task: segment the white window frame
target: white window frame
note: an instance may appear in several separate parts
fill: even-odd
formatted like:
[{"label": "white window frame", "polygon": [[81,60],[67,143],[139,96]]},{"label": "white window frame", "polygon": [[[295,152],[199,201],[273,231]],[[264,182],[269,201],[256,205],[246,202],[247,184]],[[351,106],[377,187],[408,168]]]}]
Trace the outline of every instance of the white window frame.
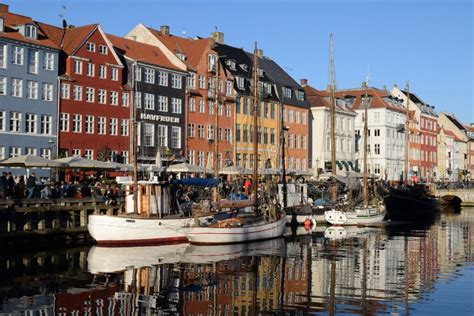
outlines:
[{"label": "white window frame", "polygon": [[95,43],[89,42],[87,42],[86,45],[86,50],[90,52],[94,52],[96,51],[96,47]]},{"label": "white window frame", "polygon": [[75,133],[81,133],[82,131],[82,115],[80,114],[73,114],[72,117],[72,132]]},{"label": "white window frame", "polygon": [[73,90],[73,97],[75,101],[82,101],[83,93],[83,91],[82,86],[78,85],[74,85]]},{"label": "white window frame", "polygon": [[110,91],[110,105],[114,106],[118,106],[118,97],[119,95],[117,91]]},{"label": "white window frame", "polygon": [[73,63],[73,70],[74,74],[78,74],[81,75],[82,73],[82,61],[78,60],[74,60]]},{"label": "white window frame", "polygon": [[107,79],[107,66],[105,65],[99,65],[99,78],[102,79]]},{"label": "white window frame", "polygon": [[6,44],[0,44],[0,68],[4,69],[8,68],[7,67],[8,48]]},{"label": "white window frame", "polygon": [[117,136],[118,134],[118,119],[116,118],[110,118],[109,121],[109,135],[113,136]]},{"label": "white window frame", "polygon": [[145,66],[144,71],[144,82],[147,83],[154,84],[155,82],[155,70],[150,68],[146,68]]},{"label": "white window frame", "polygon": [[18,78],[12,78],[12,90],[11,92],[13,97],[19,97],[19,98],[23,97],[23,80]]},{"label": "white window frame", "polygon": [[54,63],[55,57],[54,53],[50,52],[45,52],[44,55],[44,69],[48,71],[54,71]]},{"label": "white window frame", "polygon": [[92,63],[87,63],[87,76],[90,77],[94,77],[95,75],[95,65]]},{"label": "white window frame", "polygon": [[28,73],[33,74],[38,74],[39,64],[39,51],[34,49],[28,49],[28,63],[27,67]]},{"label": "white window frame", "polygon": [[95,97],[95,88],[90,87],[86,87],[85,96],[86,94],[86,99],[85,101],[90,103],[94,103]]},{"label": "white window frame", "polygon": [[60,117],[59,128],[60,132],[69,132],[69,121],[70,117],[69,113],[60,112]]},{"label": "white window frame", "polygon": [[52,128],[53,120],[51,115],[41,115],[41,134],[46,135],[52,135]]},{"label": "white window frame", "polygon": [[86,115],[85,118],[85,133],[88,134],[94,134],[94,128],[95,120],[93,115]]},{"label": "white window frame", "polygon": [[177,89],[181,89],[182,87],[182,76],[177,74],[172,74],[171,77],[171,87]]},{"label": "white window frame", "polygon": [[25,113],[25,133],[30,134],[36,134],[37,132],[37,114],[31,113]]},{"label": "white window frame", "polygon": [[157,134],[157,141],[158,141],[157,145],[163,147],[167,147],[168,145],[168,126],[164,125],[158,125]]},{"label": "white window frame", "polygon": [[99,104],[106,104],[107,102],[107,91],[104,89],[98,89],[97,99]]},{"label": "white window frame", "polygon": [[147,110],[154,110],[155,108],[155,96],[154,94],[144,93],[144,108]]},{"label": "white window frame", "polygon": [[122,106],[125,107],[129,107],[129,98],[130,94],[126,92],[122,93]]},{"label": "white window frame", "polygon": [[111,80],[116,81],[118,81],[118,76],[119,72],[118,68],[114,67],[112,67],[111,70]]},{"label": "white window frame", "polygon": [[159,71],[159,80],[158,84],[161,86],[168,86],[168,72],[163,71]]},{"label": "white window frame", "polygon": [[121,119],[121,136],[129,136],[129,120],[127,119]]},{"label": "white window frame", "polygon": [[22,128],[22,117],[21,112],[12,112],[14,111],[10,112],[10,132],[19,133],[21,132]]},{"label": "white window frame", "polygon": [[162,95],[158,96],[158,110],[164,112],[168,112],[168,97],[166,96],[160,96]]},{"label": "white window frame", "polygon": [[24,48],[19,46],[15,46],[15,45],[11,47],[13,52],[12,54],[13,58],[12,63],[16,65],[23,65],[24,59]]},{"label": "white window frame", "polygon": [[106,135],[107,126],[106,125],[106,117],[98,117],[97,122],[97,134],[102,135]]},{"label": "white window frame", "polygon": [[181,114],[182,112],[182,100],[178,98],[172,98],[172,113]]},{"label": "white window frame", "polygon": [[42,100],[45,101],[49,101],[49,102],[53,101],[53,85],[49,83],[43,83],[42,88]]},{"label": "white window frame", "polygon": [[70,99],[70,84],[65,83],[61,83],[61,99]]},{"label": "white window frame", "polygon": [[39,86],[37,81],[32,81],[28,80],[27,83],[27,96],[25,96],[29,99],[38,99],[38,86]]},{"label": "white window frame", "polygon": [[174,148],[181,148],[181,127],[177,126],[172,126],[171,129],[171,147]]},{"label": "white window frame", "polygon": [[103,55],[107,55],[108,53],[108,47],[104,45],[99,45],[99,54]]},{"label": "white window frame", "polygon": [[154,131],[155,127],[155,124],[147,123],[144,124],[143,133],[143,142],[145,147],[154,147],[155,145],[155,135]]}]

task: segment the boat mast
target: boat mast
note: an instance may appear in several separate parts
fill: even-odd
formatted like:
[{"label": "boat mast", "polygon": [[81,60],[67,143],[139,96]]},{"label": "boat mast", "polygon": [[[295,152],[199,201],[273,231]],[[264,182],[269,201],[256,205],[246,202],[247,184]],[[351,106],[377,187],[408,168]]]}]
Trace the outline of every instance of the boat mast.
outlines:
[{"label": "boat mast", "polygon": [[333,40],[333,35],[331,32],[330,37],[330,82],[329,86],[330,92],[330,126],[331,148],[331,159],[332,165],[331,163],[332,172],[334,179],[332,188],[332,199],[335,203],[337,200],[337,190],[335,177],[336,175],[336,149],[335,126],[335,84],[336,86],[335,79],[334,59]]},{"label": "boat mast", "polygon": [[138,146],[137,148],[138,143],[137,120],[137,109],[135,100],[136,86],[135,76],[138,66],[136,61],[134,61],[132,69],[133,69],[132,74],[132,103],[133,107],[132,111],[133,133],[133,166],[133,196],[134,214],[138,214],[138,156],[137,152]]},{"label": "boat mast", "polygon": [[410,143],[409,132],[410,125],[409,108],[410,93],[409,88],[409,81],[407,81],[406,86],[407,94],[406,113],[406,117],[405,138],[406,143],[405,154],[405,166],[404,175],[405,185],[409,184],[408,183],[408,179],[409,161],[409,147]]},{"label": "boat mast", "polygon": [[368,97],[368,77],[367,80],[364,84],[365,88],[364,113],[364,131],[363,160],[363,195],[365,207],[367,207],[369,203],[368,185],[367,166],[367,160],[368,126],[368,108],[369,104]]},{"label": "boat mast", "polygon": [[[282,98],[280,102],[281,106],[281,113],[280,117],[281,121],[281,140],[282,162],[282,182],[283,188],[282,186],[283,200],[283,208],[287,208],[287,191],[286,170],[286,165],[285,148],[286,150],[285,143],[285,131],[286,129],[284,125],[284,103]],[[283,95],[280,97],[283,98]]]},{"label": "boat mast", "polygon": [[254,102],[253,107],[254,125],[253,137],[254,143],[254,155],[253,186],[253,190],[255,209],[257,205],[258,180],[258,140],[257,138],[258,134],[257,129],[258,131],[258,101],[259,103],[258,96],[258,69],[257,42],[255,42],[254,57],[253,65],[254,75]]},{"label": "boat mast", "polygon": [[[215,119],[214,142],[214,152],[213,156],[214,160],[213,167],[213,175],[216,180],[218,177],[218,143],[219,139],[218,135],[218,123],[219,101],[218,97],[219,81],[219,60],[217,57],[216,62],[216,67],[215,84],[214,88],[215,90],[214,94],[215,100]],[[214,201],[218,201],[218,188],[216,185],[213,189],[214,192],[213,197]]]}]

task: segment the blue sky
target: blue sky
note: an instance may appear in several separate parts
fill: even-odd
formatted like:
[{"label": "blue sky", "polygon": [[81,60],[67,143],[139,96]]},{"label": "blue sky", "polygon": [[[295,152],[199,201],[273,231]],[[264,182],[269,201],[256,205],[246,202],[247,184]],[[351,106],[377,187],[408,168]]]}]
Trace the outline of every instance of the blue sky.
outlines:
[{"label": "blue sky", "polygon": [[358,87],[365,78],[369,67],[372,86],[381,87],[385,85],[390,88],[395,83],[403,87],[408,79],[411,89],[426,102],[436,107],[437,111],[451,111],[465,123],[474,122],[474,54],[473,50],[474,34],[474,6],[472,0],[366,0],[362,1],[350,0],[245,0],[241,1],[229,0],[211,1],[199,0],[133,0],[3,0],[13,11],[51,24],[60,25],[61,5],[66,6],[65,17],[69,24],[79,25],[100,22],[107,33],[124,35],[140,22],[156,28],[164,24],[169,25],[172,34],[178,35],[207,37],[216,28],[225,34],[225,43],[251,51],[256,40],[265,54],[275,60],[297,80],[307,77],[310,85],[320,89],[327,86],[329,74],[329,33],[334,33],[336,77],[338,88]]}]

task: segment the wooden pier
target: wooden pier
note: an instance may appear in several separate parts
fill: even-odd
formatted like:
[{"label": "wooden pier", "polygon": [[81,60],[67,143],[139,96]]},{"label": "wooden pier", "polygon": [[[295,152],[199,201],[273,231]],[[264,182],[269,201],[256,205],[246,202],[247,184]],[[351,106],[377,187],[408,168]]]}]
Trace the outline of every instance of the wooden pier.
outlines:
[{"label": "wooden pier", "polygon": [[88,215],[95,213],[106,214],[116,214],[120,209],[122,204],[120,200],[114,205],[108,205],[102,202],[98,202],[90,196],[85,198],[38,199],[18,199],[0,200],[0,240],[11,242],[29,242],[46,237],[60,237],[66,240],[90,238],[87,231]]}]

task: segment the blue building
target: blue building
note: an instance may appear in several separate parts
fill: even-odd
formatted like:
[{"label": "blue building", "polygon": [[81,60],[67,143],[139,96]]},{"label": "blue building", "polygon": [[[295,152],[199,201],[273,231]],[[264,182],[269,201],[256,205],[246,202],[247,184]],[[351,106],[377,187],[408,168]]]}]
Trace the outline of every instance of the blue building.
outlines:
[{"label": "blue building", "polygon": [[[0,4],[0,160],[16,156],[28,154],[37,155],[46,158],[54,158],[57,146],[57,85],[59,50],[53,42],[41,31],[42,24],[35,22],[31,18],[9,12],[8,5]],[[49,177],[50,170],[39,170],[35,173],[41,177]],[[17,175],[26,173],[21,169],[14,169],[13,173]]]}]

